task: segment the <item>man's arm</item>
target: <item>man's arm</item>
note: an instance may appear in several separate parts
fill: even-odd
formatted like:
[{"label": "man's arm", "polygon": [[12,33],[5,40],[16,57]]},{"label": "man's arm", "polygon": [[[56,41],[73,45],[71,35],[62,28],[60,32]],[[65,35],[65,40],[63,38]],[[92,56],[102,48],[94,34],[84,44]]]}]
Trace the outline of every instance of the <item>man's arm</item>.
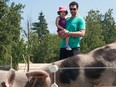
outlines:
[{"label": "man's arm", "polygon": [[84,29],[76,32],[73,32],[65,31],[66,34],[68,34],[68,36],[79,37],[83,37],[85,34],[85,30]]},{"label": "man's arm", "polygon": [[67,30],[62,30],[60,37],[65,38],[68,36],[77,37],[83,37],[85,34],[85,30],[84,29],[76,32],[70,32]]}]

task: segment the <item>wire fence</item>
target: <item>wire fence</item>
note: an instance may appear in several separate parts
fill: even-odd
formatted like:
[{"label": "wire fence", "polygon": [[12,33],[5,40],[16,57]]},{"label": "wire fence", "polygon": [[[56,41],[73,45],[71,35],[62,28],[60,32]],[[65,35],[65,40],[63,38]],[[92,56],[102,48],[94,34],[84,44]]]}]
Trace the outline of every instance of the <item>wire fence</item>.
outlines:
[{"label": "wire fence", "polygon": [[11,66],[9,65],[0,65],[0,70],[10,70]]},{"label": "wire fence", "polygon": [[[71,70],[75,69],[73,70],[78,69],[94,69],[92,70],[97,69],[116,69],[116,67],[61,67],[59,68],[55,65],[51,65],[53,66],[49,67],[49,70],[54,73],[54,80],[52,85],[50,86],[53,87],[58,87],[58,85],[56,83],[56,74],[57,70],[71,69]],[[116,86],[93,86],[96,87],[116,87]]]},{"label": "wire fence", "polygon": [[116,69],[116,67],[61,67],[63,68],[58,68],[61,69]]}]

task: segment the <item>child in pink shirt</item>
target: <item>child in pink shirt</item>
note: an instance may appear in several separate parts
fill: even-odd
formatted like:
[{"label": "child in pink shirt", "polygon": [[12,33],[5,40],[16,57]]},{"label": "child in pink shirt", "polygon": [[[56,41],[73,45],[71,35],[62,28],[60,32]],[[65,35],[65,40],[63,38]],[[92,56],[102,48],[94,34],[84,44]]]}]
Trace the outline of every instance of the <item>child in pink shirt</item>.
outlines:
[{"label": "child in pink shirt", "polygon": [[[59,16],[56,18],[56,25],[58,29],[57,30],[57,31],[60,36],[61,32],[60,31],[66,28],[66,21],[65,17],[68,13],[67,9],[63,6],[60,6],[59,9],[59,11],[57,12]],[[68,50],[72,50],[68,44],[69,40],[69,37],[67,37],[66,40],[65,48]]]}]

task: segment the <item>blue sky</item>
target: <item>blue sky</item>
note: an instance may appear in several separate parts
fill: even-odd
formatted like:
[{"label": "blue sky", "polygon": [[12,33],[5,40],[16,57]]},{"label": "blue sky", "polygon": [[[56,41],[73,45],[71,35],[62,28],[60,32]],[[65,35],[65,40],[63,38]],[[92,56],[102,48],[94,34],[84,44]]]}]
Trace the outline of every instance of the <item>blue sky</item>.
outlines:
[{"label": "blue sky", "polygon": [[[37,22],[38,20],[39,13],[42,11],[44,13],[46,21],[48,24],[48,28],[51,33],[56,33],[55,19],[58,15],[57,16],[58,7],[61,6],[66,6],[67,8],[68,9],[69,9],[68,6],[71,1],[75,1],[79,3],[79,12],[78,10],[79,14],[83,17],[86,17],[88,13],[91,9],[95,10],[99,10],[100,12],[104,14],[107,10],[108,11],[109,8],[113,9],[113,16],[115,19],[116,21],[116,0],[10,0],[10,3],[13,2],[17,3],[15,4],[20,3],[26,6],[25,7],[23,10],[24,14],[23,12],[22,16],[24,19],[23,21],[22,19],[21,26],[24,28],[22,29],[26,29],[26,26],[27,20],[31,20],[31,22]],[[70,16],[70,13],[67,15]]]}]

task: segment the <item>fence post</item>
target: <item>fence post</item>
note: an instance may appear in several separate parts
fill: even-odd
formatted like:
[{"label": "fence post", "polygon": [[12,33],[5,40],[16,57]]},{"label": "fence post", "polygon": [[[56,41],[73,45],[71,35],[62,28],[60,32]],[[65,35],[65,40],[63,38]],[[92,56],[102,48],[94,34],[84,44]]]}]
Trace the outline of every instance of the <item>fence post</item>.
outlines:
[{"label": "fence post", "polygon": [[12,56],[10,56],[10,68],[12,68]]},{"label": "fence post", "polygon": [[28,56],[27,63],[27,71],[31,70],[30,69],[29,66],[30,68],[30,62],[29,64],[30,60],[30,56]]}]

